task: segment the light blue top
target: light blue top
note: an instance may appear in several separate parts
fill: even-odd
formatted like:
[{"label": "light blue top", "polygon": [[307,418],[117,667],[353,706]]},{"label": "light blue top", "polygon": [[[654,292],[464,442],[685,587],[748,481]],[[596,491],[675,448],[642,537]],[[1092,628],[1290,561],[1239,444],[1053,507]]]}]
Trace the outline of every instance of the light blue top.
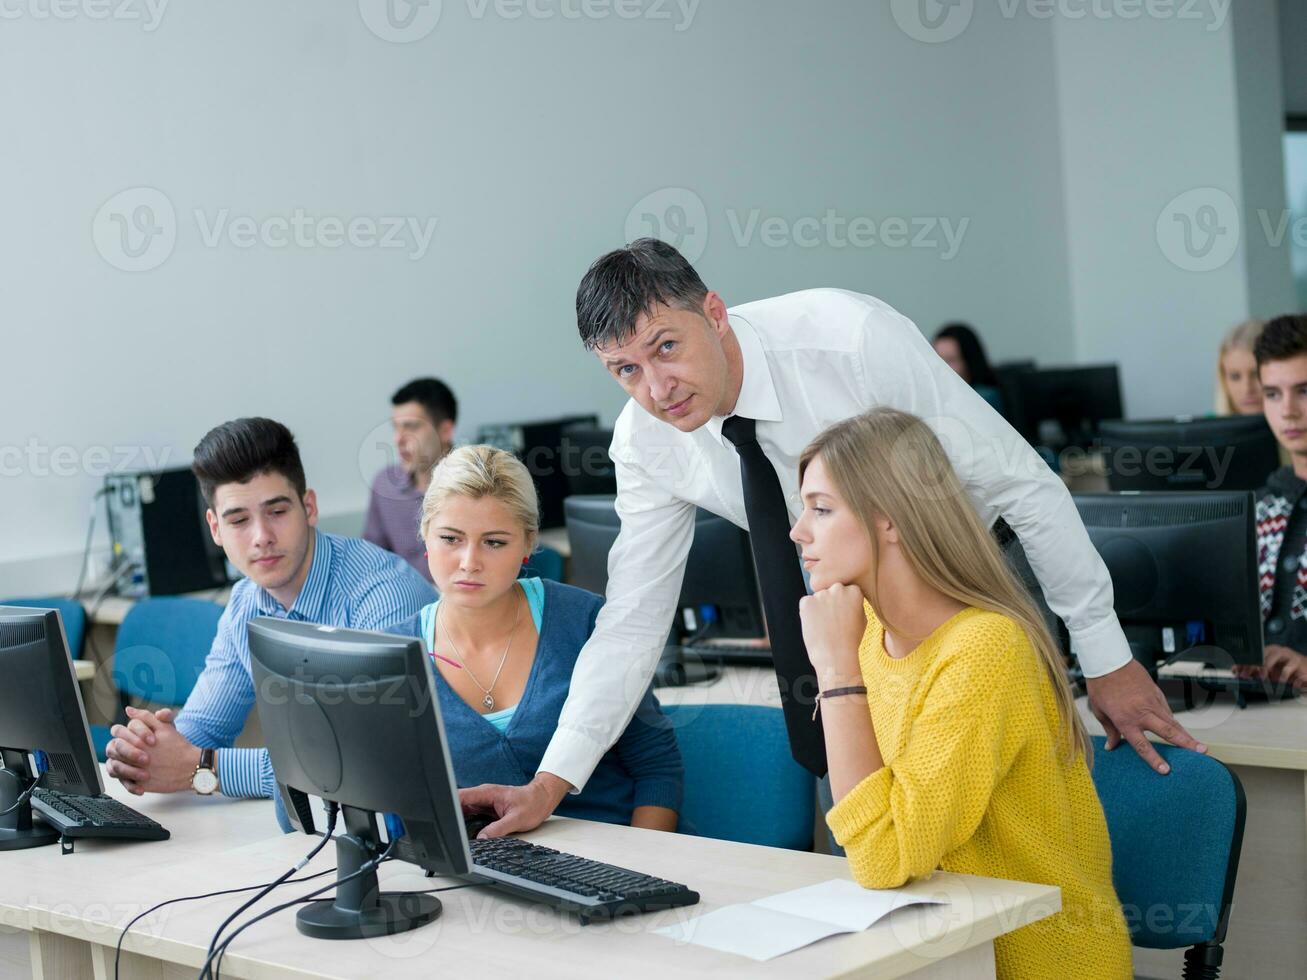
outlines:
[{"label": "light blue top", "polygon": [[[544,588],[541,578],[518,579],[526,596],[537,634],[540,632],[543,618],[544,602]],[[426,642],[428,651],[433,650],[436,642],[435,632],[437,608],[440,600],[422,609],[420,617],[422,635]],[[484,719],[492,725],[501,733],[505,732],[517,708],[516,704],[504,709],[481,715]]]}]

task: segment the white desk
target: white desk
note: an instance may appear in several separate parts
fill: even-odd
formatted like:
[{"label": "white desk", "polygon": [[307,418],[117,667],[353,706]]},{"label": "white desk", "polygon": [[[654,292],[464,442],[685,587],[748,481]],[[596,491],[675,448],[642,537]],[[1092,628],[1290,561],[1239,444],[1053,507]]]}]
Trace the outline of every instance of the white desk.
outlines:
[{"label": "white desk", "polygon": [[[224,975],[253,978],[356,977],[428,977],[432,975],[574,977],[580,969],[601,976],[862,976],[974,979],[993,976],[992,939],[1059,910],[1061,897],[1055,887],[944,874],[913,886],[951,900],[944,910],[904,909],[861,934],[836,937],[764,964],[651,935],[653,929],[727,905],[849,874],[843,859],[555,818],[529,837],[571,852],[649,870],[692,884],[703,898],[698,906],[581,927],[570,917],[478,887],[442,894],[443,914],[433,923],[403,935],[332,944],[299,935],[290,909],[242,933],[223,962]],[[277,834],[267,802],[211,800],[180,796],[132,798],[131,804],[161,820],[174,834],[166,843],[80,842],[73,856],[60,855],[56,846],[0,854],[0,924],[28,933],[33,977],[112,977],[113,944],[127,920],[164,898],[271,880],[309,851],[308,837]],[[126,938],[123,977],[170,979],[194,975],[214,927],[247,896],[237,895],[175,905],[142,920]],[[382,867],[382,888],[416,890],[445,884],[397,861]],[[302,874],[333,866],[330,846]],[[303,882],[279,895],[282,902],[313,889]]]},{"label": "white desk", "polygon": [[[1175,717],[1207,747],[1210,755],[1230,766],[1242,782],[1246,795],[1247,813],[1242,852],[1225,949],[1224,974],[1233,977],[1268,978],[1301,978],[1307,958],[1307,773],[1307,703],[1299,699],[1272,704],[1256,702],[1241,710],[1227,698],[1208,707],[1180,713]],[[1136,949],[1135,970],[1143,976],[1178,976],[1175,953]],[[1093,735],[1104,734],[1084,699],[1076,702]],[[1179,828],[1159,828],[1159,833],[1184,832]]]}]

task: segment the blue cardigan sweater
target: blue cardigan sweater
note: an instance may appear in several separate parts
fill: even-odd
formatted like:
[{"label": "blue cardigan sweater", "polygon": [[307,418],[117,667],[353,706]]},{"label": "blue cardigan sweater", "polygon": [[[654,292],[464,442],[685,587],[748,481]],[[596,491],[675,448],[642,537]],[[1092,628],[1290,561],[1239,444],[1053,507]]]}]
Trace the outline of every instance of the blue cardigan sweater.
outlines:
[{"label": "blue cardigan sweater", "polygon": [[[579,652],[592,633],[603,598],[590,592],[545,579],[544,608],[536,654],[524,691],[506,730],[503,734],[467,704],[433,668],[442,720],[459,788],[488,783],[520,786],[532,780],[557,725]],[[679,810],[682,794],[683,767],[674,732],[651,690],[646,693],[633,718],[618,742],[604,755],[580,794],[567,795],[556,810],[559,815],[622,824],[629,823],[634,807],[652,805]],[[421,635],[421,614],[393,626],[392,632],[420,637],[429,653],[430,637]]]}]

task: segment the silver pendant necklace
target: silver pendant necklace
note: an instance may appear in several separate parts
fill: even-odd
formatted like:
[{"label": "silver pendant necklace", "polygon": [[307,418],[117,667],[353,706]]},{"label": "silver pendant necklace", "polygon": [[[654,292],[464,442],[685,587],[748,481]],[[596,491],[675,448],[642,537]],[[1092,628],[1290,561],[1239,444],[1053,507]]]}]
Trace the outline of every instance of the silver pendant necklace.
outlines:
[{"label": "silver pendant necklace", "polygon": [[[514,623],[494,677],[489,687],[482,684],[473,673],[454,642],[452,632],[447,631],[446,635],[451,648],[462,668],[467,671],[467,675],[483,693],[482,703],[488,711],[494,710],[496,702],[492,691],[500,676],[505,665],[508,654],[520,620],[521,610],[521,604],[517,602]],[[436,632],[438,635],[441,607],[437,608]]]}]

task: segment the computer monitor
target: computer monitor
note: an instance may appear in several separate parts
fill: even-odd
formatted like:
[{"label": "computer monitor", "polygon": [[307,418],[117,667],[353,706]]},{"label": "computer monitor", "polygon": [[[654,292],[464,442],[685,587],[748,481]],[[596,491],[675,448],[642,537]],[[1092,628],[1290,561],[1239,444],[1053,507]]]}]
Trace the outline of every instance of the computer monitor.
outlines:
[{"label": "computer monitor", "polygon": [[429,662],[418,639],[258,616],[247,625],[259,721],[286,810],[294,826],[307,833],[315,833],[310,794],[340,805],[346,831],[336,841],[338,884],[335,899],[308,904],[297,914],[298,931],[314,937],[339,939],[386,935],[415,928],[437,917],[441,903],[431,895],[379,893],[375,868],[343,881],[385,853],[377,815],[394,814],[402,824],[403,835],[394,838],[391,855],[440,875],[466,875],[472,861]]},{"label": "computer monitor", "polygon": [[575,429],[596,429],[599,424],[598,415],[586,414],[547,420],[488,424],[478,428],[477,441],[515,454],[526,466],[534,481],[539,499],[541,528],[561,527],[564,523],[563,501],[570,492],[565,454],[564,435]]},{"label": "computer monitor", "polygon": [[[698,508],[695,515],[694,536],[678,603],[678,610],[673,629],[673,641],[682,641],[697,634],[705,638],[762,639],[767,633],[748,532],[719,516]],[[602,595],[606,592],[609,552],[621,528],[612,495],[572,496],[564,502],[571,553],[571,583]],[[748,659],[770,661],[770,653],[754,654]]]},{"label": "computer monitor", "polygon": [[1135,657],[1152,671],[1162,662],[1199,661],[1220,667],[1263,663],[1263,639],[1259,595],[1254,501],[1251,492],[1086,493],[1074,495],[1076,507],[1093,543],[1108,569],[1113,585],[1115,609]]},{"label": "computer monitor", "polygon": [[[80,795],[100,796],[103,787],[61,618],[55,609],[0,606],[0,760],[0,811],[11,811],[0,817],[0,851],[55,843],[60,835],[56,830],[35,819],[29,802],[14,806],[39,776],[42,787]],[[36,764],[39,752],[46,765]]]},{"label": "computer monitor", "polygon": [[1109,488],[1114,491],[1255,490],[1264,485],[1269,474],[1279,466],[1278,444],[1263,415],[1204,418],[1181,417],[1171,420],[1133,421],[1104,421],[1099,428],[1099,440],[1105,456]]},{"label": "computer monitor", "polygon": [[1017,371],[1008,376],[1003,391],[1007,415],[1013,425],[1030,444],[1059,450],[1072,446],[1087,448],[1091,445],[1100,421],[1123,418],[1118,367],[1114,365],[1091,366]]},{"label": "computer monitor", "polygon": [[567,495],[612,495],[616,493],[616,471],[608,451],[614,434],[611,429],[579,426],[565,430],[562,437],[562,465],[567,485]]}]

